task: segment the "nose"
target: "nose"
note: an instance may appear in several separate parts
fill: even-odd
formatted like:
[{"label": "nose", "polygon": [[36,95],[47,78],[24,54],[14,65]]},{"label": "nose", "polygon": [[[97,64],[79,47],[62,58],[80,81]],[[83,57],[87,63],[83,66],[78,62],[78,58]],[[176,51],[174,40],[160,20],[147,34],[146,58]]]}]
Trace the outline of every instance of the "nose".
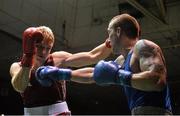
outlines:
[{"label": "nose", "polygon": [[44,47],[42,50],[42,54],[43,56],[47,54],[47,51]]}]

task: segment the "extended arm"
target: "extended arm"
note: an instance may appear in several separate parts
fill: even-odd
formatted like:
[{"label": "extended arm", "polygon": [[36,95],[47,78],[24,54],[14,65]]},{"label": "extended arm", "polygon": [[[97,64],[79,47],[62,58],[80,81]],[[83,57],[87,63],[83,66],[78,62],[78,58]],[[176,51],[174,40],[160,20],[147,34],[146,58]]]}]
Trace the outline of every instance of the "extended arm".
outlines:
[{"label": "extended arm", "polygon": [[106,58],[110,55],[112,51],[111,52],[111,48],[107,47],[107,44],[105,43],[103,43],[92,50],[88,52],[83,52],[74,54],[70,57],[65,60],[64,65],[70,67],[80,67],[93,64],[97,63],[98,61]]},{"label": "extended arm", "polygon": [[75,82],[80,83],[88,84],[95,83],[95,82],[92,77],[93,77],[93,74],[94,68],[88,67],[86,68],[85,68],[74,70],[72,72],[72,76],[71,81]]},{"label": "extended arm", "polygon": [[62,81],[60,80],[72,81],[80,83],[94,83],[93,78],[92,80],[93,72],[93,68],[84,68],[76,70],[73,70],[73,71],[70,69],[65,68],[61,68],[50,66],[43,66],[39,67],[36,71],[36,78],[42,86],[51,86],[54,80],[55,81]]}]

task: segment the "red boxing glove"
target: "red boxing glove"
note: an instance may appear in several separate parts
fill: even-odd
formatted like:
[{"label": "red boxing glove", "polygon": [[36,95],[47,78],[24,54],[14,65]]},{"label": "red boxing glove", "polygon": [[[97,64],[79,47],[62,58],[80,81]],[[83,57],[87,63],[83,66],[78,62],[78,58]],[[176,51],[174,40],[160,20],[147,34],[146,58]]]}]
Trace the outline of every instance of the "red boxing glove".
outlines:
[{"label": "red boxing glove", "polygon": [[31,28],[26,29],[23,34],[23,52],[24,54],[33,55],[34,53],[35,43],[41,42],[43,38],[43,36],[41,32],[36,29],[38,28],[33,27],[29,27]]},{"label": "red boxing glove", "polygon": [[111,46],[112,48],[111,43],[109,39],[106,39],[105,44],[107,48],[111,48]]},{"label": "red boxing glove", "polygon": [[41,32],[36,29],[38,28],[33,27],[29,27],[31,28],[26,29],[23,34],[23,56],[21,61],[21,65],[25,67],[31,67],[32,65],[33,56],[35,52],[35,43],[41,42],[43,38],[43,36]]}]

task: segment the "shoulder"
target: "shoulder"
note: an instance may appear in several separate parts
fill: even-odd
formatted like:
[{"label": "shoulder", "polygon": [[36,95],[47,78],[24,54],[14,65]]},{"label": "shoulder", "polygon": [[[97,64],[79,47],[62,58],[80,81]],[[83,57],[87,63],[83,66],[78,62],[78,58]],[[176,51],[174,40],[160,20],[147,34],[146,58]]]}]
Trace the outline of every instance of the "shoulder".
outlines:
[{"label": "shoulder", "polygon": [[120,65],[123,65],[124,60],[125,60],[123,56],[121,55],[117,57],[115,61],[117,63]]},{"label": "shoulder", "polygon": [[17,62],[13,63],[10,67],[10,72],[11,76],[15,73],[13,72],[17,72],[17,70],[19,70],[21,66],[20,67],[20,62]]},{"label": "shoulder", "polygon": [[139,40],[135,45],[134,50],[135,54],[140,55],[140,56],[143,55],[150,55],[155,54],[160,51],[160,47],[155,43],[149,40],[143,39],[141,40]]},{"label": "shoulder", "polygon": [[13,69],[20,68],[20,62],[14,62],[13,65],[12,63],[10,68]]},{"label": "shoulder", "polygon": [[72,54],[64,51],[57,51],[59,52],[55,52],[50,55],[52,56],[54,63],[54,65],[60,67],[64,67],[64,63],[67,58],[71,57]]},{"label": "shoulder", "polygon": [[144,48],[149,48],[147,47],[152,48],[159,48],[159,46],[155,43],[149,40],[143,39],[136,42],[138,43],[135,44],[135,48],[141,49]]}]

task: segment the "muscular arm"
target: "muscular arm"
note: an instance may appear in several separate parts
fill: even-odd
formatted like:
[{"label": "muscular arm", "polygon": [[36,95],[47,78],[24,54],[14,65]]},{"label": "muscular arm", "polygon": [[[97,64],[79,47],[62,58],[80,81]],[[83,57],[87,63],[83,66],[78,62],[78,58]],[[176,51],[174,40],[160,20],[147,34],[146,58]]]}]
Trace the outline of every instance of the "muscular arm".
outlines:
[{"label": "muscular arm", "polygon": [[164,85],[166,82],[166,68],[163,55],[161,49],[155,44],[149,41],[145,40],[141,40],[135,45],[134,52],[134,53],[139,63],[139,66],[141,71],[140,73],[136,73],[132,75],[131,83],[134,88],[146,91],[160,91],[163,89]]},{"label": "muscular arm", "polygon": [[31,68],[26,67],[22,67],[18,64],[20,63],[13,63],[11,66],[10,70],[10,74],[12,78],[11,81],[13,87],[16,91],[21,93],[22,92],[23,92],[28,85],[29,81],[29,79]]},{"label": "muscular arm", "polygon": [[88,68],[77,69],[77,70],[72,71],[72,76],[71,81],[75,82],[80,83],[88,84],[95,83],[92,77],[93,77],[93,74],[94,68],[92,68],[88,67]]},{"label": "muscular arm", "polygon": [[88,52],[83,52],[74,54],[70,57],[65,60],[64,64],[65,66],[74,67],[81,67],[87,65],[95,64],[96,63],[100,60],[107,58],[110,54],[111,52],[111,48],[106,47],[105,43],[103,43],[92,50]]},{"label": "muscular arm", "polygon": [[52,53],[52,55],[54,62],[55,66],[60,67],[66,67],[64,63],[66,59],[72,56],[72,54],[64,51],[60,51]]}]

